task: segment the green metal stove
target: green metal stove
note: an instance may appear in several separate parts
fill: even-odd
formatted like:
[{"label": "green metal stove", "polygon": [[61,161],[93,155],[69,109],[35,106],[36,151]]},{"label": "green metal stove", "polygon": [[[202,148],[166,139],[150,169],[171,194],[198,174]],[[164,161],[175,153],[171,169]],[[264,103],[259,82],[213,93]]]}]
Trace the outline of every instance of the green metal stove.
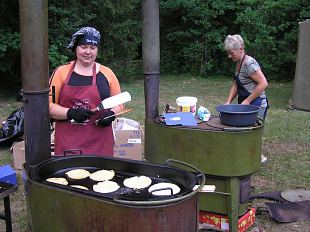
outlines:
[{"label": "green metal stove", "polygon": [[[216,192],[204,193],[199,193],[199,209],[221,214],[227,214],[229,218],[230,231],[237,231],[238,217],[244,214],[248,208],[248,200],[250,193],[250,175],[259,170],[261,163],[262,137],[262,125],[258,125],[251,127],[233,128],[220,125],[218,117],[212,117],[209,124],[202,122],[195,127],[167,126],[159,120],[145,120],[145,159],[152,162],[161,163],[169,158],[180,160],[191,164],[195,166],[205,173],[207,185],[216,185]],[[218,126],[209,126],[214,122]]]}]

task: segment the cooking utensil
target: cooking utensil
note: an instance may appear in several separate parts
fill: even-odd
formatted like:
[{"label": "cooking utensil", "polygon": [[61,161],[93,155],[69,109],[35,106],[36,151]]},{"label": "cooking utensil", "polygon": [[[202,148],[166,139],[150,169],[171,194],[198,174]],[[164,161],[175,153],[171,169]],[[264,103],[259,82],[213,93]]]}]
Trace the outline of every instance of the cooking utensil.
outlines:
[{"label": "cooking utensil", "polygon": [[131,109],[125,109],[121,111],[118,113],[108,116],[102,119],[107,119],[114,116],[118,116],[132,111],[134,110],[130,108]]},{"label": "cooking utensil", "polygon": [[[201,192],[215,192],[216,186],[214,185],[204,185],[200,191]],[[198,188],[200,186],[198,185],[194,185],[196,186],[192,189],[194,190]]]},{"label": "cooking utensil", "polygon": [[169,105],[170,104],[166,104],[165,107],[161,108],[163,109],[165,113],[177,113],[178,111],[178,109]]},{"label": "cooking utensil", "polygon": [[286,200],[290,202],[306,201],[310,201],[310,190],[302,189],[288,189],[290,190],[286,190],[282,192],[281,193],[281,197]]},{"label": "cooking utensil", "polygon": [[162,183],[158,183],[151,186],[148,190],[150,193],[156,196],[166,196],[173,195],[179,193],[181,189],[175,184],[164,182]]},{"label": "cooking utensil", "polygon": [[[126,109],[124,110],[123,110],[118,113],[108,116],[104,118],[103,119],[104,120],[112,117],[121,115],[132,111],[132,109]],[[95,121],[96,125],[98,124],[99,120],[102,120],[100,119],[98,119]]]},{"label": "cooking utensil", "polygon": [[92,109],[92,111],[97,111],[103,109],[109,109],[121,104],[123,104],[127,102],[131,101],[131,95],[127,91],[110,97],[103,100],[96,108]]}]

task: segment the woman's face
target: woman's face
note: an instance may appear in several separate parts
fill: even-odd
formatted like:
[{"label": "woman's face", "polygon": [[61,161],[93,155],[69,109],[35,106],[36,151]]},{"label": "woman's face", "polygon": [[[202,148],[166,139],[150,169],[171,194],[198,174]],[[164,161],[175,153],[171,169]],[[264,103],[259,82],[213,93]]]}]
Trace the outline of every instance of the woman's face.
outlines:
[{"label": "woman's face", "polygon": [[241,60],[244,52],[245,51],[241,48],[242,49],[234,50],[227,50],[227,52],[228,58],[235,62],[237,62]]},{"label": "woman's face", "polygon": [[96,46],[92,45],[81,45],[76,47],[76,54],[78,62],[82,64],[83,66],[87,67],[91,65],[95,62],[97,54],[98,49]]}]

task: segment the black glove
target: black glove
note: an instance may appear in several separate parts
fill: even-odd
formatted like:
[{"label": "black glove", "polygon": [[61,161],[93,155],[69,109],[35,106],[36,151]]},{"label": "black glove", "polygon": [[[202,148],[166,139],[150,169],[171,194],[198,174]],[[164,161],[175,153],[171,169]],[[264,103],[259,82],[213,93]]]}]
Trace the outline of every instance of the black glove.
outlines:
[{"label": "black glove", "polygon": [[97,121],[96,119],[96,125],[106,127],[111,125],[112,121],[116,120],[115,119],[115,114],[113,111],[109,110],[107,111],[105,111]]},{"label": "black glove", "polygon": [[68,119],[72,119],[77,122],[80,123],[84,122],[84,121],[90,117],[90,116],[95,114],[96,113],[91,111],[83,108],[79,108],[75,109],[71,108],[67,111],[67,117]]}]

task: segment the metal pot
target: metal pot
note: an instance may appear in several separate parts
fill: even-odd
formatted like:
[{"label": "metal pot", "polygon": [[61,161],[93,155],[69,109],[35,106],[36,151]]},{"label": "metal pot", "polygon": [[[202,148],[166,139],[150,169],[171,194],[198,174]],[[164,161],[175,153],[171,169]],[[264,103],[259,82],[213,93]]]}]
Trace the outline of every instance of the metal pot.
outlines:
[{"label": "metal pot", "polygon": [[260,107],[252,105],[232,104],[228,104],[230,105],[220,105],[216,107],[217,110],[222,124],[229,126],[234,126],[239,127],[250,126],[255,124],[257,120],[257,117]]}]

